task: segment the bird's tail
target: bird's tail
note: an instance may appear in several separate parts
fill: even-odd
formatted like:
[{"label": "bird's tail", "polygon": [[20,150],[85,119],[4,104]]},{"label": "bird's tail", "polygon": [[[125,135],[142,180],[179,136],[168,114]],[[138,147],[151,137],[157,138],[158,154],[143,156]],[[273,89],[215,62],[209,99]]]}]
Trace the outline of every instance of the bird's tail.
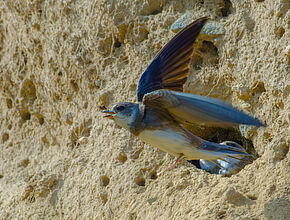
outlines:
[{"label": "bird's tail", "polygon": [[226,141],[219,144],[205,141],[200,147],[204,150],[210,151],[210,154],[213,154],[218,158],[214,160],[210,159],[209,160],[201,159],[200,164],[201,169],[205,170],[211,173],[220,174],[225,176],[229,176],[238,172],[245,167],[245,165],[249,164],[253,161],[253,157],[250,154],[246,153],[245,149],[237,143],[229,141]]}]

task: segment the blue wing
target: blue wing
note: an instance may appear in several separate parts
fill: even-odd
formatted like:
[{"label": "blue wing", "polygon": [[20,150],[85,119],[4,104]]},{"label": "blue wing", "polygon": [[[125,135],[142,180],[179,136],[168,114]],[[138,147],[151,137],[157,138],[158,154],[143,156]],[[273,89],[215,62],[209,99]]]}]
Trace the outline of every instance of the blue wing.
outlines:
[{"label": "blue wing", "polygon": [[137,93],[138,101],[142,103],[143,96],[146,94],[159,89],[167,89],[177,91],[183,91],[183,85],[186,81],[188,76],[189,70],[188,66],[191,59],[192,54],[193,50],[193,45],[202,28],[205,24],[208,19],[207,17],[203,17],[193,22],[183,29],[172,38],[159,52],[143,74],[140,79],[138,85]]},{"label": "blue wing", "polygon": [[246,114],[226,103],[220,100],[214,98],[203,96],[186,93],[178,92],[167,90],[158,90],[152,92],[145,95],[143,99],[143,105],[153,107],[151,108],[167,109],[168,113],[172,115],[176,120],[182,123],[195,123],[214,126],[218,126],[227,127],[239,124],[253,125],[259,127],[264,125],[258,120],[251,116]]}]

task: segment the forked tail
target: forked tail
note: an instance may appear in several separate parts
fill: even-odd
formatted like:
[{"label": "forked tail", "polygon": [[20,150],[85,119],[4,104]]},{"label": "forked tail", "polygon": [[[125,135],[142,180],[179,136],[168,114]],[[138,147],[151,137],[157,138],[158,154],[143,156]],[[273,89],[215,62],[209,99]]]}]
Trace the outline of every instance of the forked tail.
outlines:
[{"label": "forked tail", "polygon": [[226,176],[229,176],[238,172],[242,169],[248,164],[252,163],[253,159],[253,157],[245,151],[243,147],[238,144],[234,142],[228,141],[226,141],[219,144],[214,143],[210,142],[206,142],[202,145],[202,149],[214,152],[216,154],[220,154],[219,158],[215,160],[207,160],[203,159],[199,160],[201,169],[202,169],[214,174],[218,174]]}]

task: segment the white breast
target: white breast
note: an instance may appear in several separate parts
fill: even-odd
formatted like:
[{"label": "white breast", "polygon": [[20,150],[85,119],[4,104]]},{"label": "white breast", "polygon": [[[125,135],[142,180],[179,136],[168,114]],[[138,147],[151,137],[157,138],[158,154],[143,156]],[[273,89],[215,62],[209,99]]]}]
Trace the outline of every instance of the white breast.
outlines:
[{"label": "white breast", "polygon": [[145,130],[140,133],[138,137],[143,141],[150,145],[170,154],[176,157],[180,156],[182,154],[186,160],[209,159],[217,159],[213,152],[205,151],[195,146],[184,133],[170,129],[166,130]]},{"label": "white breast", "polygon": [[182,153],[182,154],[186,153],[183,151],[193,150],[193,146],[191,146],[190,142],[188,139],[185,134],[169,129],[167,130],[145,130],[140,133],[138,137],[143,141],[150,145],[170,154],[177,157]]}]

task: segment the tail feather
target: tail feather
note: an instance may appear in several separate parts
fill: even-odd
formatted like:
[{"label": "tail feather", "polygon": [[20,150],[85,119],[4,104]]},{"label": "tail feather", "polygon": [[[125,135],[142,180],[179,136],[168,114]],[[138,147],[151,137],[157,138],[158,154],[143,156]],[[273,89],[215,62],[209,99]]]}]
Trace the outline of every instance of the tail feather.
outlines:
[{"label": "tail feather", "polygon": [[213,146],[219,145],[219,149],[215,148],[217,152],[223,154],[218,159],[212,160],[207,160],[201,159],[200,161],[200,165],[201,169],[205,170],[211,173],[218,174],[226,176],[229,176],[238,172],[242,169],[248,164],[250,164],[253,160],[252,156],[249,154],[247,154],[243,147],[238,144],[234,142],[227,141],[219,144],[217,144],[209,142],[206,144],[211,143],[211,147],[207,148],[203,148],[205,149],[209,149],[213,150]]},{"label": "tail feather", "polygon": [[199,147],[199,149],[203,151],[207,151],[208,154],[217,158],[213,158],[215,159],[224,158],[222,157],[228,156],[237,157],[239,158],[243,156],[251,156],[239,145],[237,143],[228,141],[220,143],[220,144],[207,141],[203,142]]}]

